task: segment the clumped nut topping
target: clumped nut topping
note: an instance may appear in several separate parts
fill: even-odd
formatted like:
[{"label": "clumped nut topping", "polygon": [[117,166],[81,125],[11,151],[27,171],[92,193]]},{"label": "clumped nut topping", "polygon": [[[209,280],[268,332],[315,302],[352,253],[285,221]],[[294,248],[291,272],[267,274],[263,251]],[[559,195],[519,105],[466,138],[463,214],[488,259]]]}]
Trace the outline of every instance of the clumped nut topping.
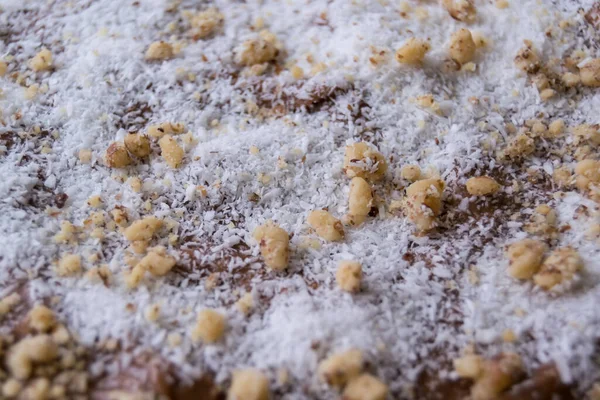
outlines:
[{"label": "clumped nut topping", "polygon": [[288,233],[277,225],[271,222],[269,222],[256,228],[253,233],[253,238],[259,242],[261,254],[263,257],[266,265],[270,268],[277,271],[283,270],[287,267],[289,259],[289,237]]},{"label": "clumped nut topping", "polygon": [[362,277],[362,267],[360,263],[356,261],[341,261],[338,266],[336,273],[336,281],[339,287],[343,290],[347,292],[354,293],[359,291],[361,283]]},{"label": "clumped nut topping", "polygon": [[590,185],[596,185],[600,184],[600,161],[596,160],[591,160],[587,159],[579,162],[578,163],[575,168],[576,180],[576,186],[581,190],[586,190],[590,188]]},{"label": "clumped nut topping", "polygon": [[259,37],[245,41],[236,50],[235,59],[236,63],[242,65],[250,67],[255,65],[269,62],[274,60],[277,56],[279,52],[275,36],[267,31],[262,31]]},{"label": "clumped nut topping", "polygon": [[420,179],[421,175],[421,171],[419,166],[415,165],[407,164],[402,167],[400,172],[401,178],[406,180],[410,182],[414,182]]},{"label": "clumped nut topping", "polygon": [[507,255],[510,264],[508,270],[509,275],[517,279],[530,279],[539,269],[542,263],[547,248],[546,244],[540,241],[532,239],[525,239],[508,246]]},{"label": "clumped nut topping", "polygon": [[484,360],[480,376],[476,378],[471,390],[471,396],[472,400],[490,400],[495,398],[501,393],[507,389],[516,382],[523,373],[523,366],[521,358],[517,354],[511,353],[506,353],[497,358],[489,360]]},{"label": "clumped nut topping", "polygon": [[476,45],[472,37],[471,32],[467,29],[463,28],[452,34],[450,40],[450,44],[449,53],[451,58],[455,61],[462,65],[472,60],[475,54],[476,49]]},{"label": "clumped nut topping", "polygon": [[340,220],[331,215],[328,211],[322,210],[314,210],[308,215],[307,222],[316,232],[320,236],[324,239],[330,241],[338,241],[343,239],[345,235],[343,225]]},{"label": "clumped nut topping", "polygon": [[220,340],[224,334],[226,326],[226,320],[224,315],[212,309],[205,309],[198,313],[196,324],[191,333],[192,340],[197,341],[201,341],[205,343],[214,343]]},{"label": "clumped nut topping", "polygon": [[185,130],[185,126],[183,123],[179,123],[163,122],[163,123],[147,126],[147,134],[154,139],[158,139],[166,135],[182,134]]},{"label": "clumped nut topping", "polygon": [[373,205],[373,199],[372,188],[366,180],[360,177],[353,177],[350,184],[349,201],[349,213],[345,218],[350,225],[359,225],[363,223],[370,212],[371,208]]},{"label": "clumped nut topping", "polygon": [[71,276],[76,274],[81,271],[81,258],[79,255],[71,254],[67,254],[61,258],[58,264],[57,271],[56,271],[59,276]]},{"label": "clumped nut topping", "polygon": [[586,86],[593,87],[600,87],[600,59],[596,58],[588,62],[580,68],[580,75],[581,83]]},{"label": "clumped nut topping", "polygon": [[525,72],[530,73],[535,73],[540,67],[540,61],[539,57],[536,52],[533,48],[533,43],[529,40],[524,40],[524,47],[520,49],[515,58],[515,63],[518,68]]},{"label": "clumped nut topping", "polygon": [[1,299],[0,300],[0,322],[3,317],[12,311],[14,307],[16,307],[21,301],[21,296],[15,292]]},{"label": "clumped nut topping", "polygon": [[32,70],[36,71],[44,71],[48,70],[52,67],[52,63],[53,59],[52,54],[48,49],[44,48],[38,53],[29,61],[29,65]]},{"label": "clumped nut topping", "polygon": [[405,211],[408,217],[420,230],[425,231],[432,229],[436,223],[436,217],[441,213],[442,207],[442,194],[446,183],[439,179],[431,178],[418,181],[412,184],[407,188],[405,202]]},{"label": "clumped nut topping", "polygon": [[162,41],[158,41],[150,44],[145,54],[146,60],[151,61],[165,60],[173,58],[174,54],[172,45],[166,42]]},{"label": "clumped nut topping", "polygon": [[466,185],[467,190],[470,195],[481,196],[491,195],[495,193],[500,189],[500,185],[493,178],[486,176],[481,176],[479,177],[474,177],[467,180]]},{"label": "clumped nut topping", "polygon": [[58,347],[50,335],[42,334],[40,335],[26,337],[12,347],[7,358],[7,366],[12,375],[19,379],[26,379],[31,376],[33,365],[37,363],[44,363],[54,360],[58,354]]},{"label": "clumped nut topping", "polygon": [[152,239],[153,235],[163,226],[163,221],[153,216],[149,216],[137,221],[133,222],[129,227],[125,229],[124,234],[125,238],[130,242],[135,241],[146,241]]},{"label": "clumped nut topping", "polygon": [[544,289],[549,290],[559,284],[571,281],[583,267],[583,261],[576,250],[571,247],[564,247],[552,252],[542,264],[540,270],[533,276],[534,283]]},{"label": "clumped nut topping", "polygon": [[161,150],[161,154],[163,158],[166,162],[171,168],[179,168],[183,160],[184,154],[184,150],[171,135],[164,135],[159,141],[159,145]]},{"label": "clumped nut topping", "polygon": [[256,369],[235,370],[233,373],[231,386],[227,395],[227,400],[269,400],[270,398],[269,382],[267,377],[260,371]]},{"label": "clumped nut topping", "polygon": [[520,159],[527,156],[532,154],[535,150],[535,143],[533,139],[524,133],[520,133],[514,137],[508,142],[507,146],[504,151],[504,155],[512,159]]},{"label": "clumped nut topping", "polygon": [[193,16],[190,21],[192,29],[193,38],[196,40],[205,38],[212,34],[223,23],[224,17],[216,8],[211,8]]},{"label": "clumped nut topping", "polygon": [[140,260],[136,267],[138,267],[148,271],[155,276],[162,276],[166,274],[174,267],[176,263],[176,259],[166,253],[166,249],[162,246],[158,246],[149,251],[147,255]]},{"label": "clumped nut topping", "polygon": [[454,369],[460,378],[476,379],[480,376],[483,370],[483,360],[481,356],[474,354],[467,354],[463,356],[453,360]]},{"label": "clumped nut topping", "polygon": [[126,147],[124,143],[118,142],[112,142],[109,146],[105,154],[105,160],[108,167],[115,168],[123,168],[130,165],[133,162],[128,152]]},{"label": "clumped nut topping", "polygon": [[124,144],[127,150],[132,154],[137,157],[142,158],[147,156],[151,153],[150,141],[147,136],[141,134],[135,133],[130,133],[125,136],[124,140]]},{"label": "clumped nut topping", "polygon": [[28,314],[28,318],[29,326],[38,332],[46,332],[52,329],[56,324],[56,318],[54,312],[45,306],[43,305],[36,305],[30,310]]},{"label": "clumped nut topping", "polygon": [[457,20],[469,23],[474,21],[476,17],[476,10],[471,0],[443,0],[442,3],[445,9],[447,10],[451,17]]},{"label": "clumped nut topping", "polygon": [[598,129],[598,125],[582,124],[571,128],[574,139],[574,143],[578,145],[579,143],[589,142],[595,145],[600,145],[600,133]]},{"label": "clumped nut topping", "polygon": [[388,389],[387,385],[377,378],[369,374],[365,373],[351,380],[344,390],[343,395],[343,400],[385,400],[388,393]]},{"label": "clumped nut topping", "polygon": [[430,50],[431,46],[427,41],[415,38],[410,38],[395,52],[395,58],[398,62],[402,64],[417,65],[421,64],[427,52]]},{"label": "clumped nut topping", "polygon": [[346,351],[334,354],[330,356],[319,364],[318,371],[319,377],[329,385],[340,388],[347,384],[351,379],[357,377],[362,371],[364,367],[363,355],[361,351],[357,349],[351,349]]},{"label": "clumped nut topping", "polygon": [[387,164],[383,155],[375,149],[365,142],[359,142],[346,146],[344,158],[344,171],[349,178],[360,177],[372,181],[379,181],[384,177],[387,170]]}]

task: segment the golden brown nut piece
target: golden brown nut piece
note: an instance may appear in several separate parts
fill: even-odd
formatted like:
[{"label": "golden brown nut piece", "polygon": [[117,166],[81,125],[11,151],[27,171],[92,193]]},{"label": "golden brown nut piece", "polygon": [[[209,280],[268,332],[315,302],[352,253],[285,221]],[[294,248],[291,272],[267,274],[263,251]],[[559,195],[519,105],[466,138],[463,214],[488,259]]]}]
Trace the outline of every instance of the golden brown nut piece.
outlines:
[{"label": "golden brown nut piece", "polygon": [[322,210],[314,210],[309,215],[307,219],[308,224],[316,231],[316,233],[324,239],[330,241],[338,241],[343,239],[345,235],[343,225],[340,220],[332,216],[328,211]]},{"label": "golden brown nut piece", "polygon": [[123,143],[119,142],[112,142],[109,146],[105,154],[105,160],[107,165],[112,168],[123,168],[131,164],[132,160],[128,152],[126,147]]},{"label": "golden brown nut piece", "polygon": [[446,183],[439,179],[431,178],[418,181],[410,185],[407,189],[404,204],[405,211],[409,219],[422,231],[426,231],[432,229],[436,224],[436,217],[441,213],[442,207],[442,194]]},{"label": "golden brown nut piece", "polygon": [[539,271],[533,277],[535,284],[547,290],[551,289],[557,285],[567,282],[572,281],[578,272],[583,269],[583,261],[578,252],[573,247],[564,247],[557,250],[553,251],[543,263]]},{"label": "golden brown nut piece", "polygon": [[443,0],[442,3],[445,9],[447,10],[451,17],[457,20],[469,23],[475,21],[476,15],[476,10],[471,0]]},{"label": "golden brown nut piece", "polygon": [[507,254],[510,263],[508,271],[509,275],[518,279],[530,279],[539,269],[542,263],[544,255],[547,250],[546,244],[540,241],[531,239],[525,239],[512,244],[508,247]]},{"label": "golden brown nut piece", "polygon": [[359,142],[346,146],[344,158],[344,171],[349,178],[360,177],[372,181],[378,181],[382,179],[387,171],[387,164],[383,155],[374,148],[365,142]]},{"label": "golden brown nut piece", "polygon": [[420,39],[414,38],[409,38],[396,52],[395,57],[398,62],[402,64],[417,65],[422,63],[426,54],[431,48],[430,44],[426,41]]},{"label": "golden brown nut piece", "polygon": [[277,271],[283,270],[287,267],[289,260],[289,236],[287,232],[274,223],[267,223],[256,228],[253,233],[253,237],[259,242],[260,250],[265,262],[268,267]]}]

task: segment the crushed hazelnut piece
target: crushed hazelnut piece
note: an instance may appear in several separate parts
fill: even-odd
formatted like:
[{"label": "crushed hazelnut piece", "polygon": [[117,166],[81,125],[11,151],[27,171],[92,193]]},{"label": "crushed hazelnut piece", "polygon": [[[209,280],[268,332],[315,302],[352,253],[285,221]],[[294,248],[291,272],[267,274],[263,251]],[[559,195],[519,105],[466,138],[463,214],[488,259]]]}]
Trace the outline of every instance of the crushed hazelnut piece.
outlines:
[{"label": "crushed hazelnut piece", "polygon": [[114,209],[110,211],[111,216],[114,221],[118,226],[124,227],[126,226],[128,222],[128,218],[126,210],[122,208],[114,208]]},{"label": "crushed hazelnut piece", "polygon": [[474,400],[487,400],[496,398],[502,392],[512,385],[523,372],[523,365],[520,357],[513,353],[507,353],[498,358],[490,360],[484,360],[481,375],[476,379],[471,391],[471,398]]},{"label": "crushed hazelnut piece", "polygon": [[167,254],[165,248],[160,246],[154,248],[150,250],[148,254],[139,261],[135,268],[141,268],[146,271],[149,271],[152,275],[157,276],[162,276],[166,274],[175,266],[176,262],[175,258]]},{"label": "crushed hazelnut piece", "polygon": [[330,241],[338,241],[343,239],[345,234],[343,226],[340,220],[331,215],[328,211],[322,210],[314,210],[308,215],[307,222],[316,232],[320,236],[324,239]]},{"label": "crushed hazelnut piece", "polygon": [[509,329],[507,329],[503,331],[502,336],[502,340],[506,343],[512,343],[516,341],[517,339],[517,337],[513,330]]},{"label": "crushed hazelnut piece", "polygon": [[107,165],[112,168],[123,168],[131,164],[132,162],[131,158],[124,144],[119,142],[112,142],[109,146],[105,154],[105,161]]},{"label": "crushed hazelnut piece", "polygon": [[511,139],[508,144],[504,152],[506,156],[510,158],[517,159],[527,156],[531,154],[535,151],[535,144],[534,140],[525,134],[521,133]]},{"label": "crushed hazelnut piece", "polygon": [[360,263],[355,261],[341,261],[338,266],[336,273],[336,281],[339,287],[343,290],[350,293],[359,292],[362,278],[362,267]]},{"label": "crushed hazelnut piece", "polygon": [[0,61],[0,77],[2,77],[6,74],[8,67],[7,63],[3,61]]},{"label": "crushed hazelnut piece", "polygon": [[474,21],[476,17],[476,10],[471,0],[443,0],[442,3],[445,9],[447,10],[451,17],[457,20],[469,23]]},{"label": "crushed hazelnut piece", "polygon": [[152,239],[156,232],[162,227],[163,221],[153,216],[149,216],[137,221],[133,222],[129,227],[125,229],[124,234],[125,238],[130,242],[137,241],[146,241]]},{"label": "crushed hazelnut piece", "polygon": [[596,145],[600,145],[600,132],[597,125],[582,124],[572,128],[572,133],[574,137],[575,144],[579,144],[583,142],[588,141]]},{"label": "crushed hazelnut piece", "polygon": [[151,125],[147,127],[147,133],[150,137],[158,139],[166,135],[182,134],[185,130],[185,125],[182,123],[178,123],[165,122],[155,125]]},{"label": "crushed hazelnut piece", "polygon": [[345,218],[350,225],[359,225],[364,222],[370,211],[373,204],[372,188],[366,180],[360,177],[355,177],[351,179],[349,195],[349,213]]},{"label": "crushed hazelnut piece", "polygon": [[160,305],[158,304],[152,304],[146,308],[144,312],[144,316],[148,321],[152,322],[156,322],[158,319],[160,315]]},{"label": "crushed hazelnut piece", "polygon": [[67,254],[61,258],[58,264],[57,271],[58,276],[71,276],[76,274],[81,271],[81,256],[72,254]]},{"label": "crushed hazelnut piece", "polygon": [[548,247],[541,241],[530,239],[525,239],[508,246],[507,255],[510,264],[508,271],[509,275],[518,279],[530,279],[539,269],[543,260],[544,254]]},{"label": "crushed hazelnut piece", "polygon": [[0,321],[2,317],[11,312],[13,308],[17,306],[21,301],[21,297],[18,293],[14,292],[0,300]]},{"label": "crushed hazelnut piece", "polygon": [[178,333],[170,333],[167,337],[167,341],[170,347],[175,347],[179,346],[182,342],[182,336]]},{"label": "crushed hazelnut piece", "polygon": [[253,298],[251,293],[245,293],[235,304],[236,308],[244,315],[248,315],[254,306],[254,303]]},{"label": "crushed hazelnut piece", "polygon": [[483,360],[479,355],[471,354],[467,354],[463,356],[453,360],[454,369],[460,378],[477,379],[482,372]]},{"label": "crushed hazelnut piece", "polygon": [[572,184],[572,175],[568,167],[562,166],[563,167],[556,168],[553,172],[553,179],[556,184],[560,187],[566,187]]},{"label": "crushed hazelnut piece", "polygon": [[15,397],[21,392],[22,388],[22,383],[18,380],[14,378],[9,378],[2,386],[2,395],[6,397],[7,398],[13,398]]},{"label": "crushed hazelnut piece", "polygon": [[403,166],[400,173],[402,178],[410,182],[414,182],[418,180],[421,176],[421,171],[418,165],[412,165],[408,164]]},{"label": "crushed hazelnut piece", "polygon": [[202,39],[207,37],[213,33],[223,23],[224,17],[218,10],[214,8],[210,8],[193,16],[190,21],[192,29],[192,34],[195,40]]},{"label": "crushed hazelnut piece", "polygon": [[404,203],[405,212],[410,220],[417,225],[420,230],[425,231],[431,229],[435,226],[437,216],[441,213],[442,205],[442,195],[445,185],[443,181],[439,179],[432,178],[418,181],[410,185],[406,191],[406,197]]},{"label": "crushed hazelnut piece", "polygon": [[255,65],[269,62],[275,59],[279,52],[277,45],[277,41],[274,35],[267,32],[259,37],[245,41],[235,50],[235,60],[238,64],[250,67]]},{"label": "crushed hazelnut piece", "polygon": [[575,276],[583,267],[583,261],[576,250],[571,247],[564,247],[552,252],[542,264],[539,270],[533,277],[535,284],[547,290],[552,289],[553,287],[562,283],[572,281]]},{"label": "crushed hazelnut piece", "polygon": [[29,66],[32,70],[36,71],[45,71],[49,70],[52,66],[53,59],[52,54],[48,49],[44,48],[33,57],[29,62]]},{"label": "crushed hazelnut piece", "polygon": [[544,101],[546,101],[552,98],[556,95],[556,91],[554,89],[548,88],[546,89],[545,89],[540,92],[540,98]]},{"label": "crushed hazelnut piece", "polygon": [[196,324],[192,331],[192,339],[195,341],[202,341],[205,343],[214,343],[218,341],[223,337],[226,326],[225,316],[214,310],[210,309],[205,309],[198,313]]},{"label": "crushed hazelnut piece", "polygon": [[251,145],[249,149],[249,153],[253,155],[258,155],[260,151],[258,147],[254,145]]},{"label": "crushed hazelnut piece", "polygon": [[565,127],[565,123],[562,119],[558,119],[554,121],[548,126],[548,133],[553,137],[557,137],[561,135],[564,131]]},{"label": "crushed hazelnut piece", "polygon": [[150,145],[150,141],[147,136],[137,133],[128,133],[124,139],[124,144],[127,150],[132,154],[137,157],[141,158],[145,157],[149,155],[151,151]]},{"label": "crushed hazelnut piece", "polygon": [[430,44],[426,41],[420,39],[414,38],[410,38],[395,52],[395,58],[398,62],[402,64],[417,65],[421,64],[426,54],[430,49]]},{"label": "crushed hazelnut piece", "polygon": [[228,391],[227,400],[269,400],[270,398],[269,382],[267,377],[260,371],[256,369],[247,369],[243,370],[238,370],[233,372],[232,381],[231,385]]},{"label": "crushed hazelnut piece", "polygon": [[342,387],[352,379],[356,377],[362,372],[364,365],[363,356],[361,351],[357,349],[351,349],[346,351],[333,354],[319,364],[318,371],[319,377],[329,385],[340,388]]},{"label": "crushed hazelnut piece", "polygon": [[372,181],[379,181],[384,177],[387,170],[387,164],[385,159],[382,154],[365,142],[358,142],[345,147],[344,160],[344,171],[349,178],[360,177]]},{"label": "crushed hazelnut piece", "polygon": [[101,196],[97,195],[93,195],[95,196],[91,196],[87,201],[87,204],[92,207],[97,208],[101,207],[103,203]]},{"label": "crushed hazelnut piece", "polygon": [[576,186],[581,190],[586,190],[590,188],[590,185],[596,185],[600,184],[600,161],[587,159],[578,162],[575,168],[576,180]]},{"label": "crushed hazelnut piece", "polygon": [[32,374],[33,364],[38,363],[44,363],[54,360],[58,354],[58,348],[56,344],[50,336],[45,334],[34,336],[30,336],[23,339],[16,344],[11,348],[7,358],[7,366],[13,376],[19,379],[26,379]]},{"label": "crushed hazelnut piece", "polygon": [[580,68],[580,75],[581,83],[586,86],[593,87],[600,87],[600,59],[596,58],[588,62]]},{"label": "crushed hazelnut piece", "polygon": [[467,190],[469,194],[476,196],[483,196],[490,195],[496,193],[500,189],[500,185],[493,178],[486,176],[482,176],[478,177],[474,177],[467,180],[466,185]]},{"label": "crushed hazelnut piece", "polygon": [[536,52],[533,48],[533,43],[529,40],[524,40],[524,47],[520,49],[515,58],[515,63],[518,68],[525,72],[530,73],[534,73],[539,69],[540,65],[540,61],[539,57]]},{"label": "crushed hazelnut piece", "polygon": [[566,87],[574,87],[578,85],[581,81],[580,75],[568,72],[564,74],[563,74],[561,78],[562,81]]},{"label": "crushed hazelnut piece", "polygon": [[388,393],[388,387],[376,377],[365,373],[351,380],[343,391],[343,400],[385,400]]},{"label": "crushed hazelnut piece", "polygon": [[509,7],[509,2],[506,0],[496,0],[495,4],[496,8],[501,9],[505,9]]},{"label": "crushed hazelnut piece", "polygon": [[88,164],[90,163],[92,158],[92,154],[91,150],[87,149],[83,149],[79,151],[78,155],[79,161],[83,164]]},{"label": "crushed hazelnut piece", "polygon": [[46,332],[53,328],[56,324],[56,318],[54,312],[45,306],[43,305],[36,305],[30,310],[28,314],[28,318],[29,326],[38,332]]},{"label": "crushed hazelnut piece", "polygon": [[163,41],[158,41],[150,44],[145,54],[145,59],[149,61],[165,60],[173,58],[174,54],[174,50],[172,45]]},{"label": "crushed hazelnut piece", "polygon": [[472,60],[475,54],[476,48],[475,42],[473,40],[471,33],[468,29],[463,28],[452,34],[450,39],[450,43],[449,54],[452,59],[460,64],[464,64]]},{"label": "crushed hazelnut piece", "polygon": [[180,167],[184,157],[184,150],[171,135],[164,135],[159,141],[159,145],[161,150],[161,154],[163,158],[171,168],[178,168]]},{"label": "crushed hazelnut piece", "polygon": [[267,223],[256,228],[253,233],[254,239],[258,241],[260,246],[260,250],[266,265],[270,268],[277,271],[282,271],[287,267],[289,259],[289,237],[288,233],[277,225],[271,222],[267,222]]},{"label": "crushed hazelnut piece", "polygon": [[290,68],[290,70],[291,74],[294,79],[302,79],[304,76],[304,72],[302,68],[296,65],[295,65]]}]

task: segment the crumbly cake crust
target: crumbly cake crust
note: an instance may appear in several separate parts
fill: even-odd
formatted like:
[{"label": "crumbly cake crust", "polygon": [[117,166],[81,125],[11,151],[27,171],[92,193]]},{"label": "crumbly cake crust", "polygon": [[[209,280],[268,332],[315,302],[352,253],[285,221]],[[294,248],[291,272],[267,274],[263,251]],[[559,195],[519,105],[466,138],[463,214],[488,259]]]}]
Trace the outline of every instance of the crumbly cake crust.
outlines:
[{"label": "crumbly cake crust", "polygon": [[600,173],[598,115],[600,5],[592,1],[347,1],[187,1],[0,1],[0,230],[5,241],[0,257],[0,392],[5,398],[184,399],[248,398],[343,399],[534,399],[600,397],[599,336]]}]

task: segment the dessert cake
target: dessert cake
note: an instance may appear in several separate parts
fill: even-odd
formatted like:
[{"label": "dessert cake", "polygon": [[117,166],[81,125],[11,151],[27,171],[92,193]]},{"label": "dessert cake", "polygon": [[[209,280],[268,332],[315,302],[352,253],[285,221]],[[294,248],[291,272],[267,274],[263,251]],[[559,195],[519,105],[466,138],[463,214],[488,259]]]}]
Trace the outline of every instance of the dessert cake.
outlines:
[{"label": "dessert cake", "polygon": [[600,399],[600,209],[599,53],[600,5],[588,0],[328,0],[219,0],[204,2],[185,0],[0,0],[0,233],[0,399],[228,399],[232,400],[311,399],[376,400],[393,399]]}]

